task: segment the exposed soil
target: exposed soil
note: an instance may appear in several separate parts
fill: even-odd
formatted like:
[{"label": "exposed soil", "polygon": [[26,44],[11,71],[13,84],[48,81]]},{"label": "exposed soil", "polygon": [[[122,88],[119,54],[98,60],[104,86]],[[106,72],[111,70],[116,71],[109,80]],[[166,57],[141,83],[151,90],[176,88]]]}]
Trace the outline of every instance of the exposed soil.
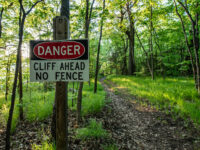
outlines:
[{"label": "exposed soil", "polygon": [[[107,93],[107,104],[100,113],[91,116],[87,116],[83,121],[82,126],[86,125],[90,117],[98,119],[97,120],[102,122],[104,128],[110,133],[110,137],[103,139],[92,139],[84,141],[79,140],[75,138],[75,129],[77,128],[76,121],[75,112],[69,111],[69,145],[70,149],[75,150],[102,150],[102,145],[115,144],[121,150],[190,150],[195,150],[200,149],[200,132],[195,128],[191,122],[186,124],[186,122],[181,119],[173,120],[171,116],[164,113],[155,109],[148,104],[144,106],[140,103],[141,99],[139,100],[134,97],[135,96],[128,95],[125,89],[118,89],[117,95],[108,85],[102,82],[103,87]],[[30,150],[32,143],[41,144],[41,140],[50,136],[50,127],[51,117],[41,122],[30,123],[28,122],[20,122],[11,138],[11,146],[13,150]],[[0,150],[4,149],[5,128],[0,126]],[[43,132],[48,136],[42,136]],[[115,85],[111,83],[113,88]]]}]

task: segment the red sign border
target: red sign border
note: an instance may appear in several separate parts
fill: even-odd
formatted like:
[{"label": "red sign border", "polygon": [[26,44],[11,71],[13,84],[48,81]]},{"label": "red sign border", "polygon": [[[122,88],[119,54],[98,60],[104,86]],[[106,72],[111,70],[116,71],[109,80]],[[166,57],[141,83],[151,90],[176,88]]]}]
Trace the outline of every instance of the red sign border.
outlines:
[{"label": "red sign border", "polygon": [[[53,40],[48,42],[46,41],[47,42],[43,42],[36,44],[33,48],[33,54],[38,58],[45,60],[70,60],[77,59],[81,57],[85,54],[86,50],[85,46],[80,42],[75,41],[71,40],[73,41],[59,41],[55,40],[57,41]],[[53,42],[51,43],[55,42],[53,43],[62,42],[75,42],[81,44],[84,48],[84,53],[80,56],[75,58],[65,59],[48,59],[42,58],[36,55],[34,49],[37,45],[44,43],[50,43]]]}]

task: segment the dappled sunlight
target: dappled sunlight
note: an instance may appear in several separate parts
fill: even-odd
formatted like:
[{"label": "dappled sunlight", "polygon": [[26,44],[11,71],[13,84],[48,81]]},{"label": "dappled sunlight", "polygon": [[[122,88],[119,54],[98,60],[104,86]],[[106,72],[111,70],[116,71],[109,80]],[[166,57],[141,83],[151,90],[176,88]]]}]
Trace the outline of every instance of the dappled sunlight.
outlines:
[{"label": "dappled sunlight", "polygon": [[115,88],[122,89],[126,89],[127,87],[122,86],[118,86]]},{"label": "dappled sunlight", "polygon": [[[115,76],[111,76],[110,79],[116,85],[119,90],[122,89],[127,89],[127,92],[134,96],[138,96],[149,100],[151,103],[164,109],[169,108],[169,107],[175,110],[171,110],[174,111],[178,113],[182,116],[184,117],[186,116],[190,116],[193,121],[198,122],[199,122],[200,118],[200,103],[198,103],[199,99],[198,93],[197,92],[194,87],[194,84],[191,78],[169,78],[169,77],[164,80],[162,78],[158,78],[153,81],[152,81],[150,77],[138,77],[122,76],[119,78]],[[137,106],[136,110],[146,112],[151,111],[143,107]],[[135,101],[131,99],[131,103],[135,103]]]},{"label": "dappled sunlight", "polygon": [[5,96],[4,95],[0,95],[0,99],[3,99]]},{"label": "dappled sunlight", "polygon": [[138,105],[134,108],[138,111],[143,112],[157,112],[159,111],[148,106],[144,106]]}]

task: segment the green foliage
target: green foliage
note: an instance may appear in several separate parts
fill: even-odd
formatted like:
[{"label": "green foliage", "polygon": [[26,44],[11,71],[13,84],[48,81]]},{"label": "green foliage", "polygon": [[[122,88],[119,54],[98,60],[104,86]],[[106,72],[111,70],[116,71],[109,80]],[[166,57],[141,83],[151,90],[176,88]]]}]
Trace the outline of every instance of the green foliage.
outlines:
[{"label": "green foliage", "polygon": [[49,91],[44,93],[44,91],[40,92],[39,91],[35,91],[31,94],[33,94],[30,101],[29,94],[30,93],[26,93],[26,94],[23,99],[24,99],[25,111],[25,116],[27,120],[32,121],[38,120],[42,120],[46,118],[50,115],[52,114],[54,100],[55,95],[53,91]]},{"label": "green foliage", "polygon": [[191,78],[167,78],[164,80],[161,78],[157,78],[157,79],[153,81],[148,77],[143,77],[121,76],[109,76],[106,80],[108,84],[110,80],[111,81],[117,85],[120,89],[124,89],[125,90],[132,95],[136,96],[140,99],[146,98],[147,99],[153,104],[160,108],[170,112],[173,114],[182,116],[184,118],[190,117],[194,122],[200,124],[200,105],[199,96],[196,90],[195,89],[193,81]]},{"label": "green foliage", "polygon": [[[85,83],[83,88],[82,109],[82,115],[84,116],[88,114],[93,114],[101,111],[102,109],[105,105],[105,96],[106,94],[99,82],[98,83],[97,93],[95,94],[94,95],[93,90],[94,84],[92,80],[89,87],[88,83]],[[74,98],[76,100],[77,93],[73,95],[72,93],[69,93],[69,97],[68,104],[71,110],[76,110],[76,106],[75,104],[72,108],[72,100],[70,99]],[[72,88],[72,84],[69,84],[69,88]],[[78,92],[78,89],[76,89],[76,92]]]},{"label": "green foliage", "polygon": [[[55,95],[53,91],[44,92],[43,88],[43,84],[35,83],[30,83],[29,86],[30,86],[28,91],[26,90],[24,90],[23,104],[25,119],[27,119],[29,121],[33,121],[42,120],[48,117],[52,112],[54,100],[54,97]],[[1,104],[0,105],[0,123],[4,126],[6,125],[8,118],[9,111],[10,107],[10,97],[7,102],[2,98],[0,100]],[[19,110],[18,95],[16,99],[15,105],[12,122],[11,131],[12,132],[14,132],[19,119]]]},{"label": "green foliage", "polygon": [[89,124],[84,128],[77,129],[76,134],[76,138],[86,140],[84,139],[93,138],[104,138],[108,137],[108,133],[102,128],[102,123],[100,122],[99,124],[95,119],[91,119],[89,122]]},{"label": "green foliage", "polygon": [[50,138],[45,134],[43,128],[41,132],[42,133],[41,137],[42,135],[41,139],[42,137],[41,144],[39,145],[34,143],[33,145],[32,143],[32,149],[35,150],[56,150],[56,146],[55,143],[50,142]]},{"label": "green foliage", "polygon": [[[10,102],[9,102],[2,104],[0,111],[0,124],[2,124],[3,126],[7,126],[6,125],[8,118],[9,110],[10,106]],[[12,122],[11,127],[11,133],[12,133],[14,132],[17,125],[19,116],[19,111],[17,106],[14,110]]]},{"label": "green foliage", "polygon": [[47,141],[43,141],[45,142],[41,142],[43,143],[40,145],[33,144],[32,147],[32,149],[37,150],[56,150],[56,149],[55,145],[52,144]]}]

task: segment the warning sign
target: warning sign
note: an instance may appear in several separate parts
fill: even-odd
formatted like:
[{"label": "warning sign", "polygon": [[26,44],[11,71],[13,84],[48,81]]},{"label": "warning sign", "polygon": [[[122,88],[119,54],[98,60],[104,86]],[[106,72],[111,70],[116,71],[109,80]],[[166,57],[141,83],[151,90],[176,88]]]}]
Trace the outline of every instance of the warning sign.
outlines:
[{"label": "warning sign", "polygon": [[89,59],[88,44],[88,40],[67,40],[63,41],[30,41],[30,81],[32,82],[53,81],[88,81],[89,79]]}]

